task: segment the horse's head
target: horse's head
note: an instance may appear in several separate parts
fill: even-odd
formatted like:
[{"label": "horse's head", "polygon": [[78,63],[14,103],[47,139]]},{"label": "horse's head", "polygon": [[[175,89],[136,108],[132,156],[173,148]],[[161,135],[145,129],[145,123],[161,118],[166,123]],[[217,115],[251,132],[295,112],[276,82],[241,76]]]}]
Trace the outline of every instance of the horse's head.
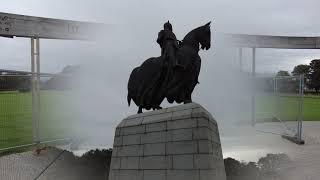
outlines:
[{"label": "horse's head", "polygon": [[211,36],[210,23],[212,22],[210,22],[208,23],[203,26],[202,26],[199,28],[198,39],[201,46],[201,49],[205,49],[206,50],[210,49],[211,45]]},{"label": "horse's head", "polygon": [[211,35],[210,24],[211,22],[208,23],[195,29],[191,31],[184,37],[183,42],[184,45],[192,47],[198,51],[199,51],[199,44],[201,45],[201,49],[205,49],[208,50],[211,46]]}]

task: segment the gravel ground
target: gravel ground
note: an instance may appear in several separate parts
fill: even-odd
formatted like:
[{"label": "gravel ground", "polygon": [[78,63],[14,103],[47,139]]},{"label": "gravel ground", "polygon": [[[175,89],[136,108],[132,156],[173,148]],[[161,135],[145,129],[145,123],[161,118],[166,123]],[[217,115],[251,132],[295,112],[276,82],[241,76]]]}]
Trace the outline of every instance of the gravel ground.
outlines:
[{"label": "gravel ground", "polygon": [[107,168],[105,163],[100,160],[76,157],[71,153],[67,151],[63,151],[55,148],[49,148],[43,151],[38,155],[31,151],[22,153],[5,156],[0,158],[0,180],[34,180],[57,156],[63,152],[61,156],[37,179],[42,180],[98,180],[104,180],[107,175]]},{"label": "gravel ground", "polygon": [[284,129],[280,128],[279,123],[274,123],[258,124],[255,128],[248,126],[242,126],[232,130],[233,135],[222,137],[222,141],[224,156],[224,158],[231,157],[238,160],[249,161],[257,161],[259,158],[264,156],[268,153],[286,153],[292,161],[291,163],[286,165],[282,168],[283,172],[281,174],[281,180],[319,180],[320,172],[320,122],[304,122],[303,133],[304,135],[305,145],[298,145],[280,137],[277,133],[281,133]]}]

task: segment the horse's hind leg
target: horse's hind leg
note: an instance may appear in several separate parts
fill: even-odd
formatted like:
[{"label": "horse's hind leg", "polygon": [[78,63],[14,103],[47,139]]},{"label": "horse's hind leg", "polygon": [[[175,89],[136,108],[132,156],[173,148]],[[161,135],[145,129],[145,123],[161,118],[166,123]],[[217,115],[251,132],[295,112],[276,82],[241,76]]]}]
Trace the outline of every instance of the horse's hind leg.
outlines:
[{"label": "horse's hind leg", "polygon": [[139,114],[142,113],[142,108],[143,107],[139,106],[139,109],[137,113]]}]

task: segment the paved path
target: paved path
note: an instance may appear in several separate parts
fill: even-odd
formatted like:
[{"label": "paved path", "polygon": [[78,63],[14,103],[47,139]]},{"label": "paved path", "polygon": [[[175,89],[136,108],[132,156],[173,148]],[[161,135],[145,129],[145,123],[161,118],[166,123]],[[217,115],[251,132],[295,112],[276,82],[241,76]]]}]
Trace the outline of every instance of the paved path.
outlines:
[{"label": "paved path", "polygon": [[[239,160],[250,161],[257,161],[260,157],[264,156],[268,153],[284,153],[288,155],[293,162],[284,168],[286,176],[281,179],[286,180],[320,180],[320,122],[304,122],[303,133],[304,135],[305,145],[297,145],[283,138],[276,134],[284,130],[280,128],[279,123],[273,123],[257,125],[256,127],[246,126],[243,125],[233,129],[231,133],[226,133],[226,136],[222,137],[223,150],[224,154],[224,158],[228,157],[232,157]],[[227,132],[231,130],[224,129],[223,131]],[[267,132],[271,133],[263,133],[262,131]]]}]

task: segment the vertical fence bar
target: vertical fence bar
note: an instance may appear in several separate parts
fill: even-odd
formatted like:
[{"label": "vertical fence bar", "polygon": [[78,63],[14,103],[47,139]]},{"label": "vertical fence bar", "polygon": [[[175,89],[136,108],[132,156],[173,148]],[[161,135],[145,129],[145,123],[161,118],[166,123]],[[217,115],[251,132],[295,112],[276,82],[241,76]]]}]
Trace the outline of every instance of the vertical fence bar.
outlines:
[{"label": "vertical fence bar", "polygon": [[39,38],[33,38],[35,37],[31,38],[31,61],[32,81],[32,112],[33,132],[33,142],[35,143],[39,143],[40,141],[39,130],[40,110],[40,56],[39,52],[40,50]]},{"label": "vertical fence bar", "polygon": [[242,63],[243,59],[242,61],[243,57],[243,50],[241,47],[238,49],[239,53],[238,51],[239,55],[238,53],[239,62],[239,66],[240,72],[242,72],[242,68],[243,64],[242,66],[243,62]]},{"label": "vertical fence bar", "polygon": [[254,96],[256,96],[255,91],[256,91],[255,88],[255,84],[256,68],[256,49],[254,48],[252,48],[252,76],[254,85],[253,89],[253,93],[251,99],[251,117],[252,125],[255,125],[256,121],[256,117],[255,112],[256,111],[255,102],[256,97]]}]

